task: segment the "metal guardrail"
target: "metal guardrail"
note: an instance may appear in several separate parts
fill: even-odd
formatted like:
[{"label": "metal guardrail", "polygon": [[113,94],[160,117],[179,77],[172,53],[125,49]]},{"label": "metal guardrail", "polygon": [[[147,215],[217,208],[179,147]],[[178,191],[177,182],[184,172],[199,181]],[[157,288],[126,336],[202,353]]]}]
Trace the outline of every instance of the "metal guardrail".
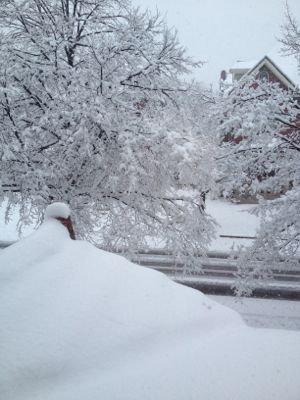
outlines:
[{"label": "metal guardrail", "polygon": [[[138,254],[130,257],[130,260],[140,265],[151,268],[164,273],[177,282],[202,291],[207,294],[230,295],[235,296],[234,285],[237,279],[238,266],[237,263],[237,257],[231,257],[230,253],[213,251],[207,253],[207,257],[199,257],[199,268],[192,270],[187,274],[183,274],[184,266],[181,262],[174,264],[172,257],[162,250],[157,252],[153,251]],[[278,267],[272,269],[272,278],[258,283],[252,294],[253,297],[283,299],[300,300],[300,266],[296,269],[284,269],[282,263],[278,263]]]}]

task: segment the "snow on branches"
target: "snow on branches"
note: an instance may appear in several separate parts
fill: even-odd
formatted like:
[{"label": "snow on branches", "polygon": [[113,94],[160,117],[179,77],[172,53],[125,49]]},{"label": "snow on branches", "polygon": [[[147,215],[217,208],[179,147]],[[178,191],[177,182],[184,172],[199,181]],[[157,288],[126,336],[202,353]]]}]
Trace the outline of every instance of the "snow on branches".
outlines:
[{"label": "snow on branches", "polygon": [[89,237],[107,248],[138,248],[146,245],[146,236],[159,236],[178,253],[187,254],[204,249],[212,235],[213,225],[203,210],[203,201],[200,193],[208,190],[211,183],[210,179],[212,146],[202,140],[191,113],[198,109],[197,115],[201,115],[201,101],[180,80],[181,74],[198,65],[189,58],[178,42],[175,32],[167,28],[160,16],[134,9],[128,1],[106,0],[100,2],[96,0],[28,0],[21,2],[10,0],[0,4],[1,39],[0,44],[0,105],[1,133],[0,140],[1,196],[9,199],[8,204],[21,204],[21,220],[30,210],[40,218],[46,205],[54,201],[65,201],[73,210],[76,229],[81,237]]}]

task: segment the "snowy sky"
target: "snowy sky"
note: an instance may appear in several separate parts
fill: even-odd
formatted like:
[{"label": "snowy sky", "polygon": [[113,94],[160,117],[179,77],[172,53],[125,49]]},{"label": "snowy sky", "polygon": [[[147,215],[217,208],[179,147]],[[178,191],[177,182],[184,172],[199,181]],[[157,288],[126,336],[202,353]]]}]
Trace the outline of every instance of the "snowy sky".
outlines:
[{"label": "snowy sky", "polygon": [[[284,20],[284,8],[285,0],[153,0],[133,0],[133,3],[153,10],[158,9],[165,16],[169,26],[173,26],[177,28],[181,43],[188,49],[190,55],[199,60],[205,60],[209,62],[196,73],[198,79],[207,83],[212,83],[217,88],[221,69],[229,69],[237,60],[255,60],[261,58],[276,46],[277,42],[276,37],[280,36],[280,26]],[[300,0],[289,0],[289,5],[292,12],[299,21],[300,9]]]}]

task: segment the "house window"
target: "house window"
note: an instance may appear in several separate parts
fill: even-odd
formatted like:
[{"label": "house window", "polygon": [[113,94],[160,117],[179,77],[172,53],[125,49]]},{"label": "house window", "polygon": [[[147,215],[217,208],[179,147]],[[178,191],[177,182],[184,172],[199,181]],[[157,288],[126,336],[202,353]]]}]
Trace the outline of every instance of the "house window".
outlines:
[{"label": "house window", "polygon": [[261,70],[259,73],[259,78],[260,80],[264,80],[269,81],[269,74],[267,70]]}]

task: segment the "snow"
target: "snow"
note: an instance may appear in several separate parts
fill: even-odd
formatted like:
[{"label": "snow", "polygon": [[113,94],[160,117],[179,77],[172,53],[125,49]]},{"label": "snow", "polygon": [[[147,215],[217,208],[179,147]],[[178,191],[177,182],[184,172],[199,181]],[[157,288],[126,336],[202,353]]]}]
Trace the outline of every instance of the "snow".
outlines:
[{"label": "snow", "polygon": [[0,371],[0,391],[4,400],[92,400],[96,399],[119,400],[187,400],[242,400],[299,399],[300,332],[248,328],[235,312],[211,300],[199,292],[174,283],[161,273],[134,265],[122,257],[99,250],[85,242],[71,240],[63,226],[57,220],[49,219],[38,230],[0,253]]},{"label": "snow", "polygon": [[259,226],[259,218],[249,212],[254,208],[254,204],[238,204],[223,200],[207,200],[207,207],[206,211],[216,220],[219,226],[217,228],[216,239],[212,241],[210,248],[217,251],[229,251],[233,248],[237,248],[237,246],[249,246],[254,241],[251,239],[245,239],[225,237],[221,237],[220,235],[229,236],[237,236],[254,237],[256,236],[256,232]]},{"label": "snow", "polygon": [[239,298],[228,296],[211,295],[210,298],[234,310],[240,314],[248,325],[253,327],[281,329],[300,330],[300,301],[275,300],[273,299],[245,298]]},{"label": "snow", "polygon": [[[0,241],[15,241],[19,239],[18,227],[19,213],[17,207],[15,207],[10,215],[9,222],[5,223],[5,212],[7,203],[4,200],[0,206]],[[23,227],[21,237],[25,237],[34,231],[36,225],[32,224],[33,225],[27,225]]]},{"label": "snow", "polygon": [[61,218],[65,218],[65,219],[69,217],[71,213],[70,210],[69,206],[64,203],[56,202],[51,204],[46,208],[45,215],[45,219],[54,218],[60,217]]}]

